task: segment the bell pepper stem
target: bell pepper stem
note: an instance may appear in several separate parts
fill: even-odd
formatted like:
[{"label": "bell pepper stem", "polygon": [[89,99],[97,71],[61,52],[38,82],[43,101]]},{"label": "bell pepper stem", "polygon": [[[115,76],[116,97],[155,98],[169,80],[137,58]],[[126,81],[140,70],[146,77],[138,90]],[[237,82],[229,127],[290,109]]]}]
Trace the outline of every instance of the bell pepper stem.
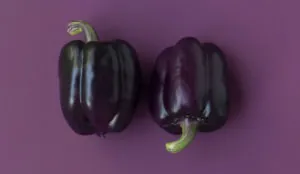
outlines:
[{"label": "bell pepper stem", "polygon": [[192,122],[187,118],[180,123],[180,125],[182,129],[182,134],[179,140],[178,140],[171,142],[166,143],[166,145],[165,146],[167,151],[171,153],[177,153],[181,151],[187,147],[193,140],[196,134],[197,130],[198,123],[194,121]]},{"label": "bell pepper stem", "polygon": [[94,28],[88,23],[84,21],[80,20],[75,20],[77,21],[71,21],[68,25],[68,27],[67,32],[72,36],[77,35],[83,32],[84,32],[85,36],[86,42],[95,41],[99,41],[98,36]]}]

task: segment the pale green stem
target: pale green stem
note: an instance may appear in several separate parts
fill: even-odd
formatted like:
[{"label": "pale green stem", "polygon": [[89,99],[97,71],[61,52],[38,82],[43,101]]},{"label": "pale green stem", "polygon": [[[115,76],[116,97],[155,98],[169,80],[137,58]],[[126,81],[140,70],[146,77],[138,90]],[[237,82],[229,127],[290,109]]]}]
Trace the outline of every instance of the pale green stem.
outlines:
[{"label": "pale green stem", "polygon": [[196,122],[192,122],[187,118],[181,122],[180,125],[182,129],[182,134],[179,140],[178,140],[171,142],[166,143],[166,145],[165,146],[167,151],[171,153],[177,153],[181,151],[187,147],[193,140],[195,136],[197,131],[198,123]]},{"label": "pale green stem", "polygon": [[95,41],[99,41],[98,35],[97,34],[93,27],[88,23],[84,21],[80,20],[76,21],[73,21],[68,24],[68,33],[71,35],[76,35],[82,32],[84,32],[85,36],[86,42]]}]

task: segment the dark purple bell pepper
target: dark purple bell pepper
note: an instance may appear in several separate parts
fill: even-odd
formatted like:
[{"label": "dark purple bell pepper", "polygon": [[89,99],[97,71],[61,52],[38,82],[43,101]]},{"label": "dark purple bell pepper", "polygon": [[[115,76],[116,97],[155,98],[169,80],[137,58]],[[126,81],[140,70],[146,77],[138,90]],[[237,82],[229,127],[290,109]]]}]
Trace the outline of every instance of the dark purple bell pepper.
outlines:
[{"label": "dark purple bell pepper", "polygon": [[136,51],[128,42],[119,39],[107,41],[100,41],[96,32],[91,25],[84,21],[72,21],[68,26],[68,32],[71,36],[84,32],[86,39],[85,41],[77,40],[73,40],[65,44],[61,49],[58,68],[59,72],[60,105],[64,118],[72,130],[78,134],[83,135],[90,135],[95,133],[100,136],[110,132],[121,132],[130,124],[138,102],[139,96],[141,77],[140,67]]},{"label": "dark purple bell pepper", "polygon": [[152,117],[157,124],[166,131],[173,134],[181,134],[181,138],[177,141],[166,143],[166,148],[168,152],[175,153],[179,152],[189,145],[195,136],[197,132],[212,132],[222,127],[227,122],[228,98],[228,91],[226,81],[227,70],[226,66],[225,57],[221,50],[215,45],[211,43],[200,43],[196,38],[190,37],[185,37],[180,40],[174,45],[163,50],[158,57],[155,63],[155,68],[151,78],[150,87],[150,93],[149,106]]}]

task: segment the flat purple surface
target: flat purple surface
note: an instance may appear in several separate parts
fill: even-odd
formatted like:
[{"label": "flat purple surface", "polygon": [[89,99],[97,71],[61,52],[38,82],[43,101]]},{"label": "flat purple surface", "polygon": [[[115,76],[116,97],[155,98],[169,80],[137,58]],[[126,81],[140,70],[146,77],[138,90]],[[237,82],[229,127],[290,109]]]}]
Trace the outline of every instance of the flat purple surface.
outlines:
[{"label": "flat purple surface", "polygon": [[[1,36],[0,44],[1,50],[0,79],[1,79],[0,102],[1,119],[0,124],[0,174],[156,174],[280,174],[299,174],[300,148],[300,114],[299,45],[300,35],[299,8],[300,2],[295,0],[184,0],[86,0],[2,0],[0,4]],[[229,123],[222,130],[208,134],[198,134],[193,144],[180,154],[172,155],[165,152],[164,143],[176,138],[160,129],[150,118],[145,105],[145,101],[141,103],[134,120],[125,132],[108,136],[106,140],[101,140],[94,136],[82,137],[75,135],[64,121],[59,107],[57,69],[58,55],[62,45],[73,38],[66,34],[66,23],[73,19],[84,19],[94,25],[103,40],[121,38],[129,41],[138,51],[146,78],[153,66],[156,55],[165,47],[174,43],[183,36],[195,36],[201,41],[210,41],[219,45],[228,56],[229,64],[236,77],[239,90],[235,90],[235,103]]]}]

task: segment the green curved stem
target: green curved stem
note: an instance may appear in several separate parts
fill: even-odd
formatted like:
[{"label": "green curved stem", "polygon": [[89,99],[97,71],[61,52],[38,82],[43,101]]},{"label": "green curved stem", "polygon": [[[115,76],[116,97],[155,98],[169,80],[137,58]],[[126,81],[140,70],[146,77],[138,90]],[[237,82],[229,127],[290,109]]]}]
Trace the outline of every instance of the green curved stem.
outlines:
[{"label": "green curved stem", "polygon": [[67,32],[72,36],[80,34],[82,32],[84,32],[86,40],[86,42],[95,41],[99,41],[98,36],[96,32],[92,26],[88,23],[84,21],[80,20],[76,20],[78,21],[72,21],[68,24],[68,28]]},{"label": "green curved stem", "polygon": [[177,153],[181,151],[187,147],[193,140],[197,132],[197,128],[198,124],[197,122],[192,122],[187,118],[181,122],[180,125],[182,129],[182,134],[179,140],[178,140],[171,142],[166,143],[166,145],[165,146],[167,151],[171,153]]}]

